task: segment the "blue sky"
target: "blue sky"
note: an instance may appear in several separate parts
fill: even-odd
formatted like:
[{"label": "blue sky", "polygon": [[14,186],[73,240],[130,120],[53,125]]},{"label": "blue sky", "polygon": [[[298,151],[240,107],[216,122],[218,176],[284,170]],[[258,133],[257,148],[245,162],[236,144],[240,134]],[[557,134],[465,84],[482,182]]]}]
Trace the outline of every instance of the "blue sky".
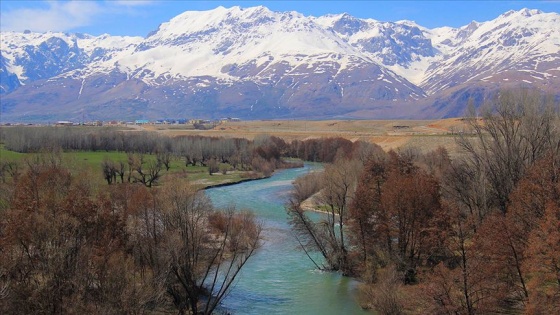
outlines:
[{"label": "blue sky", "polygon": [[30,1],[0,0],[0,30],[5,31],[22,31],[27,29],[40,32],[49,31],[80,32],[98,35],[105,33],[116,35],[145,36],[151,31],[157,29],[158,25],[185,11],[192,10],[207,10],[222,6],[227,7],[236,6],[247,7],[263,5],[274,11],[297,11],[305,15],[319,16],[330,13],[336,14],[346,12],[359,18],[371,18],[382,21],[412,20],[425,27],[451,26],[456,27],[465,25],[474,20],[481,22],[490,20],[509,10],[518,10],[523,8],[538,9],[547,12],[560,12],[560,0],[536,1],[255,1],[235,1],[231,0],[213,1],[135,1],[131,0],[93,1],[44,1],[38,0]]}]

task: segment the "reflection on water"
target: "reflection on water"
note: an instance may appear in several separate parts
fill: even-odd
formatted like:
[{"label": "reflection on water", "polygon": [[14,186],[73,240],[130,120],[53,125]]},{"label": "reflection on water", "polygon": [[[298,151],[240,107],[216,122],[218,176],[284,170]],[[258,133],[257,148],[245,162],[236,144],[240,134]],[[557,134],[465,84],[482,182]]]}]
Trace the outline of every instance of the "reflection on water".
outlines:
[{"label": "reflection on water", "polygon": [[284,206],[290,191],[292,181],[319,165],[308,164],[304,168],[284,170],[267,179],[211,189],[206,192],[218,208],[234,203],[237,209],[251,209],[265,225],[263,246],[244,268],[230,295],[224,300],[223,307],[233,314],[368,314],[361,310],[354,300],[355,282],[336,273],[322,272],[315,270],[313,265],[302,251],[298,250],[298,245],[291,233]]}]

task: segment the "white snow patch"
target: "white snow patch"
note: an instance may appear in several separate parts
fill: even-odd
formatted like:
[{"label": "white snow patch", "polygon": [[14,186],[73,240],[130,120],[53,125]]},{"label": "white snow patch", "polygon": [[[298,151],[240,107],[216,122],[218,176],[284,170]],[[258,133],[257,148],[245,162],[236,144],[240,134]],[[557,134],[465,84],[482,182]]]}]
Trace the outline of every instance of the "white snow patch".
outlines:
[{"label": "white snow patch", "polygon": [[78,100],[81,97],[85,82],[85,78],[83,78],[82,81],[78,96]]}]

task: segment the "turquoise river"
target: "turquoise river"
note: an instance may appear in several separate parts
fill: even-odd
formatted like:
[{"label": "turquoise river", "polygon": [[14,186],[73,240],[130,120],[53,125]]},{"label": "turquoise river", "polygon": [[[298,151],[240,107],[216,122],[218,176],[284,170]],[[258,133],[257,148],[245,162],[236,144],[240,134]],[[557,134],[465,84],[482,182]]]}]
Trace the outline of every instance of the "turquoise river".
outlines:
[{"label": "turquoise river", "polygon": [[263,245],[244,267],[232,291],[223,302],[222,306],[231,314],[338,314],[370,314],[361,309],[356,302],[356,282],[337,273],[318,271],[302,250],[298,250],[298,244],[291,232],[284,206],[289,194],[293,180],[319,166],[307,163],[304,168],[284,170],[279,171],[267,179],[247,182],[231,186],[213,188],[205,191],[216,207],[223,207],[232,204],[238,209],[248,209],[254,212],[265,227]]}]

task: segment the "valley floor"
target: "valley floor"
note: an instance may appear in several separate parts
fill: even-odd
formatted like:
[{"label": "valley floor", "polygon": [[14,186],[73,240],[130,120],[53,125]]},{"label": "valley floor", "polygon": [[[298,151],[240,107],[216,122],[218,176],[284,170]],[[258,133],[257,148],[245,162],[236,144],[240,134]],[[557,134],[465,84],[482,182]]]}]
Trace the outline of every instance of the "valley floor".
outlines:
[{"label": "valley floor", "polygon": [[223,122],[208,130],[197,130],[182,128],[178,125],[147,125],[140,127],[149,130],[156,130],[164,134],[177,136],[182,135],[197,135],[223,137],[231,137],[253,139],[257,136],[265,134],[277,136],[287,141],[329,137],[340,137],[355,141],[361,140],[378,144],[385,150],[395,149],[401,147],[414,146],[426,151],[432,150],[442,145],[452,154],[458,151],[454,139],[468,128],[462,119],[457,118],[439,120],[328,120],[324,121],[294,120],[263,120],[255,121]]}]

